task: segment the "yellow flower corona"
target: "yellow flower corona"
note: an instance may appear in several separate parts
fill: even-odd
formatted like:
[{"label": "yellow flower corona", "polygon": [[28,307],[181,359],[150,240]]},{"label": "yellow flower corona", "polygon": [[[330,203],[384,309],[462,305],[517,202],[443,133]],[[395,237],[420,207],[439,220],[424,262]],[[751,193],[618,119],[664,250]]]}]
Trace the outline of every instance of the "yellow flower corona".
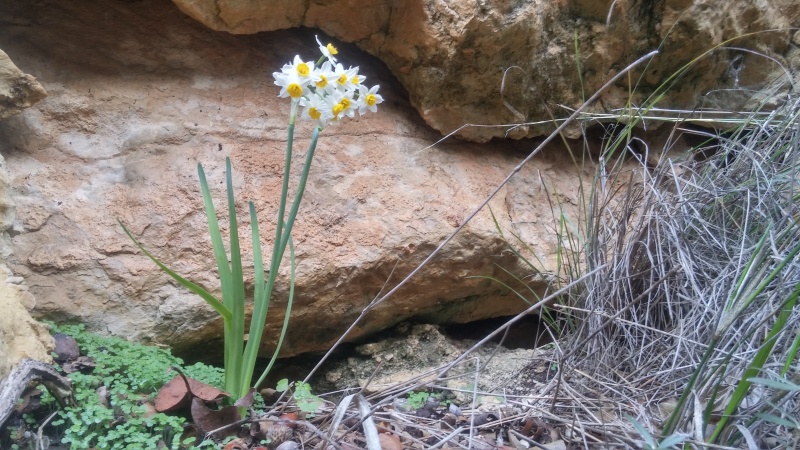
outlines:
[{"label": "yellow flower corona", "polygon": [[339,103],[343,106],[343,109],[346,109],[350,107],[351,103],[349,98],[345,97],[341,99]]},{"label": "yellow flower corona", "polygon": [[377,103],[377,97],[373,94],[368,94],[366,97],[365,102],[367,105],[372,106],[376,105]]},{"label": "yellow flower corona", "polygon": [[309,76],[310,72],[310,70],[309,66],[305,63],[301,63],[297,65],[297,71],[300,76],[305,77]]},{"label": "yellow flower corona", "polygon": [[334,46],[330,43],[329,42],[326,46],[327,50],[333,55],[337,55],[338,53],[338,51],[335,46]]},{"label": "yellow flower corona", "polygon": [[299,98],[301,97],[303,93],[303,89],[300,85],[296,83],[292,83],[287,86],[287,91],[292,98]]},{"label": "yellow flower corona", "polygon": [[346,85],[348,80],[347,75],[348,74],[341,74],[337,81],[341,85]]},{"label": "yellow flower corona", "polygon": [[327,77],[324,75],[320,75],[319,74],[320,80],[315,83],[315,84],[318,88],[323,89],[327,86],[328,82]]},{"label": "yellow flower corona", "polygon": [[346,107],[340,102],[335,105],[332,109],[333,116],[337,118],[340,113],[346,109]]},{"label": "yellow flower corona", "polygon": [[321,115],[322,115],[320,111],[313,107],[309,107],[308,111],[308,115],[313,119],[316,120],[320,119]]}]

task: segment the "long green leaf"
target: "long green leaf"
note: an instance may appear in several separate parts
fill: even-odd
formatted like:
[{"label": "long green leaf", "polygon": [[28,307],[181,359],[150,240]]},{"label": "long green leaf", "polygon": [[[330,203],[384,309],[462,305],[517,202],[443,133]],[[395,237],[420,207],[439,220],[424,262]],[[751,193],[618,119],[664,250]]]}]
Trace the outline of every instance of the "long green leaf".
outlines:
[{"label": "long green leaf", "polygon": [[752,383],[757,384],[763,385],[769,387],[773,389],[787,391],[800,391],[800,385],[795,384],[787,381],[770,379],[757,377],[753,377],[748,380]]},{"label": "long green leaf", "polygon": [[249,388],[247,375],[242,366],[244,339],[244,304],[245,300],[244,281],[242,266],[238,227],[232,179],[232,170],[230,158],[226,156],[226,184],[228,209],[231,271],[230,285],[227,291],[229,295],[227,305],[232,313],[232,318],[229,339],[225,341],[225,346],[230,354],[230,366],[225,371],[232,370],[231,377],[235,380],[233,393],[240,398],[247,394]]},{"label": "long green leaf", "polygon": [[254,387],[260,386],[265,380],[268,374],[276,361],[283,343],[288,327],[291,312],[293,303],[296,275],[296,262],[293,242],[290,235],[288,243],[290,252],[290,265],[291,269],[290,274],[290,286],[287,306],[281,331],[275,350],[271,359],[264,371],[255,384]]},{"label": "long green leaf", "polygon": [[222,301],[231,312],[231,319],[225,322],[224,331],[224,340],[225,344],[224,351],[225,389],[229,392],[238,393],[238,369],[234,368],[235,356],[228,344],[234,340],[232,332],[234,318],[232,300],[233,295],[232,288],[232,277],[231,270],[220,232],[216,214],[202,165],[198,162],[198,174],[201,186],[210,236],[218,269],[222,293]]},{"label": "long green leaf", "polygon": [[[267,302],[267,308],[268,310],[269,299],[265,297],[265,283],[263,257],[258,220],[256,211],[253,202],[249,202],[249,209],[251,224],[251,236],[253,252],[254,270],[254,309],[263,302]],[[252,327],[252,319],[251,321],[251,329]]]},{"label": "long green leaf", "polygon": [[122,222],[118,220],[118,222],[124,231],[137,247],[160,268],[179,283],[202,298],[213,308],[220,314],[225,322],[231,321],[231,311],[220,301],[206,290],[181,276],[159,261],[156,257],[149,252],[144,247],[133,235]]},{"label": "long green leaf", "polygon": [[[257,216],[254,204],[250,201],[249,208],[251,223],[251,236],[253,248],[254,266],[254,311],[250,326],[251,332],[255,329],[259,330],[259,337],[263,332],[265,321],[257,323],[258,318],[263,316],[266,319],[269,307],[270,299],[267,295],[264,276],[263,255],[260,240],[260,234]],[[244,371],[245,381],[243,385],[250,387],[254,369],[250,369],[248,364],[250,360],[255,361],[258,355],[258,347],[252,346],[248,338],[248,344],[245,349],[244,360]]]}]

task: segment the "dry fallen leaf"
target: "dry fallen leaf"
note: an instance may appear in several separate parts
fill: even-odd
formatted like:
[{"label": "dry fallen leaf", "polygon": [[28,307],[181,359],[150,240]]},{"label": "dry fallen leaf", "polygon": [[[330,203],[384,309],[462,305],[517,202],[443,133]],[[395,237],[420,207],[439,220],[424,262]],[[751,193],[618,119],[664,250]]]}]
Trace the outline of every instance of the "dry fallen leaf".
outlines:
[{"label": "dry fallen leaf", "polygon": [[185,376],[181,372],[160,388],[155,400],[155,407],[158,412],[172,411],[183,408],[189,405],[192,398],[196,397],[206,401],[214,401],[228,396],[228,394],[214,387],[209,385]]},{"label": "dry fallen leaf", "polygon": [[387,433],[380,433],[379,438],[382,450],[403,450],[402,444],[398,435]]},{"label": "dry fallen leaf", "polygon": [[226,444],[223,449],[226,450],[248,450],[249,446],[245,441],[239,438],[236,438]]},{"label": "dry fallen leaf", "polygon": [[254,401],[254,394],[255,390],[254,388],[250,388],[247,394],[235,402],[234,405],[240,407],[246,407],[248,408],[252,406]]},{"label": "dry fallen leaf", "polygon": [[[238,408],[234,406],[227,406],[217,410],[212,410],[205,405],[204,401],[197,397],[192,399],[191,408],[191,414],[195,427],[202,433],[207,434],[218,429],[237,422],[240,418]],[[212,434],[216,439],[223,439],[229,436],[236,435],[238,427],[230,427]]]}]

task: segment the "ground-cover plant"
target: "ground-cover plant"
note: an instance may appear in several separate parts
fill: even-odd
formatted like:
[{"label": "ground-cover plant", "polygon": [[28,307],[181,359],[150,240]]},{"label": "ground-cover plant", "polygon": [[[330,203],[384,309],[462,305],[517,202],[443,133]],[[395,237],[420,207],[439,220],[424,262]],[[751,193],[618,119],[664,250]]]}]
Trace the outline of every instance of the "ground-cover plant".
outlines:
[{"label": "ground-cover plant", "polygon": [[[87,332],[79,325],[53,326],[53,331],[74,337],[84,355],[94,364],[95,368],[70,373],[76,404],[57,411],[56,415],[49,423],[50,434],[56,436],[71,449],[132,449],[157,448],[160,442],[173,449],[212,448],[216,445],[213,441],[200,442],[195,436],[184,436],[185,418],[155,412],[152,408],[152,402],[158,389],[174,375],[167,370],[171,367],[180,367],[188,376],[214,386],[223,386],[223,374],[222,369],[200,363],[185,366],[180,358],[172,356],[169,350],[132,343],[115,337],[103,337]],[[41,403],[47,408],[56,408],[55,401],[45,392]]]},{"label": "ground-cover plant", "polygon": [[[281,88],[279,96],[290,99],[290,111],[282,187],[277,215],[275,235],[269,266],[264,267],[258,220],[253,202],[249,202],[254,273],[253,302],[254,306],[248,334],[245,330],[245,285],[243,272],[230,160],[226,158],[226,170],[228,217],[230,232],[228,253],[225,248],[211,195],[202,166],[198,163],[198,173],[222,291],[221,300],[202,287],[179,275],[157,259],[122,225],[128,235],[144,253],[176,281],[202,298],[221,315],[224,323],[224,351],[225,389],[236,398],[244,398],[250,389],[262,383],[276,360],[288,326],[294,290],[295,259],[291,235],[302,199],[320,131],[326,126],[337,123],[345,118],[370,111],[375,112],[383,99],[377,92],[378,86],[367,88],[363,84],[366,78],[358,73],[358,67],[345,68],[337,59],[338,50],[331,44],[323,45],[317,40],[322,56],[316,61],[305,61],[298,55],[278,72],[273,73],[275,84]],[[291,265],[289,297],[282,330],[272,359],[256,382],[252,383],[253,372],[260,347],[273,289],[287,246]],[[312,137],[295,194],[287,215],[287,203],[294,131],[299,108],[303,108],[300,116],[315,123]],[[265,270],[270,274],[265,278]]]}]

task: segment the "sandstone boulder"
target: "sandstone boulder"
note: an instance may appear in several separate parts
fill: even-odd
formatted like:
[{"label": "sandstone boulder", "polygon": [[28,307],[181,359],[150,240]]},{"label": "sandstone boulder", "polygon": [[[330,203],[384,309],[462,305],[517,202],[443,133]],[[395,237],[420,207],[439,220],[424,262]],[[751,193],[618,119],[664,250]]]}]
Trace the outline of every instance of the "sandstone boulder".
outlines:
[{"label": "sandstone boulder", "polygon": [[12,277],[9,282],[10,272],[5,265],[0,265],[0,310],[4,313],[0,314],[0,356],[0,380],[6,377],[11,370],[15,366],[23,359],[32,359],[45,362],[53,362],[50,353],[53,349],[53,340],[47,327],[33,319],[26,307],[34,308],[34,297],[28,292],[26,287],[20,285],[21,278]]},{"label": "sandstone boulder", "polygon": [[[0,379],[4,378],[21,359],[28,358],[47,362],[51,361],[50,352],[53,346],[52,339],[46,327],[33,319],[26,308],[33,308],[35,303],[33,296],[29,293],[21,278],[12,274],[5,264],[5,260],[11,253],[9,230],[12,226],[15,218],[14,202],[12,196],[9,173],[4,159],[0,154],[0,312],[0,356]],[[10,117],[29,107],[46,96],[46,92],[33,76],[21,72],[4,51],[0,50],[0,120]]]},{"label": "sandstone boulder", "polygon": [[[231,156],[243,228],[247,226],[244,202],[254,200],[260,216],[264,246],[270,247],[284,154],[289,104],[279,97],[270,75],[297,54],[316,56],[315,30],[299,29],[244,37],[212,31],[181,13],[174,5],[158,1],[62,2],[45,0],[32,4],[0,3],[0,13],[11,25],[0,28],[0,46],[24,57],[19,66],[38,77],[51,95],[36,106],[0,123],[0,151],[6,157],[17,214],[11,232],[13,253],[9,264],[37,296],[35,315],[61,322],[83,321],[89,330],[167,345],[194,358],[211,357],[221,348],[222,322],[202,300],[176,285],[132,245],[116,222],[121,219],[156,254],[182,274],[215,291],[219,287],[197,179],[196,163],[204,164],[219,209],[224,195],[224,157]],[[294,237],[299,259],[296,298],[283,355],[326,349],[377,294],[407,274],[502,180],[531,148],[531,142],[447,143],[431,147],[441,136],[426,125],[407,102],[407,94],[380,62],[351,45],[340,45],[340,58],[362,68],[371,83],[379,83],[385,100],[377,113],[325,129],[321,137]],[[412,317],[438,322],[463,321],[515,313],[528,305],[489,280],[469,277],[519,270],[486,210],[412,283],[371,313],[350,337],[354,340]],[[558,192],[567,207],[576,204],[577,173],[562,150],[539,157],[490,204],[501,226],[524,237],[549,271],[554,267],[557,247],[544,187]],[[285,263],[270,315],[263,351],[271,355],[286,304],[287,291]],[[308,123],[297,124],[294,167],[301,163],[312,130]],[[532,280],[533,287],[541,292],[545,282]]]},{"label": "sandstone boulder", "polygon": [[[409,93],[411,102],[426,122],[441,133],[449,133],[467,123],[494,125],[525,122],[538,122],[526,127],[466,128],[457,133],[463,138],[476,141],[508,136],[516,138],[550,134],[552,117],[566,117],[565,108],[574,108],[622,68],[648,52],[659,48],[661,54],[605,95],[589,112],[603,112],[631,104],[640,105],[661,85],[685,65],[707,52],[659,102],[661,108],[738,110],[748,106],[748,101],[762,102],[765,95],[774,96],[772,81],[784,80],[800,66],[800,52],[791,39],[800,22],[800,4],[793,0],[756,3],[744,0],[721,2],[679,0],[651,1],[586,0],[486,2],[423,0],[366,4],[349,0],[299,2],[291,1],[222,0],[218,1],[173,0],[184,12],[212,29],[241,34],[303,26],[317,28],[332,36],[354,44],[383,60]],[[509,69],[504,96],[499,92],[505,71]],[[634,98],[629,98],[628,90],[635,90]]]},{"label": "sandstone boulder", "polygon": [[14,64],[6,53],[0,50],[0,120],[12,116],[29,107],[45,97],[47,93],[41,85],[33,76],[21,72]]}]

